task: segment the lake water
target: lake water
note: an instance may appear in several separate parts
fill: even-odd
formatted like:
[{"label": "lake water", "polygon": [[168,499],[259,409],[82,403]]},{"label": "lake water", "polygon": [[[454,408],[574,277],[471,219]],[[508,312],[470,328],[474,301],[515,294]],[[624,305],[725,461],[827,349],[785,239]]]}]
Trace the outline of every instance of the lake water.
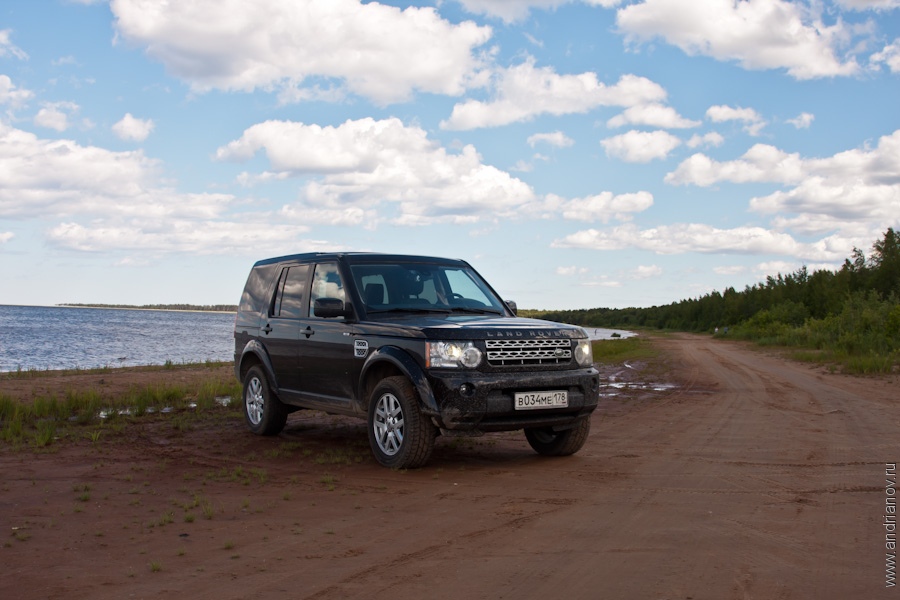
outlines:
[{"label": "lake water", "polygon": [[632,337],[638,334],[625,330],[612,329],[589,327],[583,327],[591,340],[603,340],[622,339]]},{"label": "lake water", "polygon": [[[168,361],[175,363],[233,360],[234,344],[233,333],[234,313],[190,312],[52,307],[0,306],[0,371],[114,367],[164,364]],[[626,331],[594,328],[585,328],[592,339],[609,339],[614,332],[625,338],[634,334]]]},{"label": "lake water", "polygon": [[99,309],[85,308],[0,306],[0,371],[113,367],[175,363],[233,360],[234,344],[233,335],[234,313]]}]

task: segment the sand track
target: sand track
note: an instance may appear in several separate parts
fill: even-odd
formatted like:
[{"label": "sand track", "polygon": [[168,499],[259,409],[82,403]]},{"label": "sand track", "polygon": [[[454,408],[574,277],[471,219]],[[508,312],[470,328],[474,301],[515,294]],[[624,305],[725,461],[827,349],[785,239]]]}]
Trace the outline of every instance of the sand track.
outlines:
[{"label": "sand track", "polygon": [[0,597],[5,598],[468,598],[638,598],[701,599],[874,598],[885,595],[885,465],[900,458],[898,380],[852,378],[834,375],[736,344],[687,335],[659,340],[682,385],[660,393],[636,387],[603,400],[586,447],[575,457],[549,460],[532,454],[521,434],[498,434],[472,440],[439,439],[432,462],[424,469],[400,473],[378,467],[368,452],[362,423],[303,412],[292,415],[284,434],[271,440],[254,437],[237,420],[215,421],[181,432],[163,419],[134,426],[126,438],[98,444],[66,444],[51,453],[0,450],[0,525],[8,537],[0,553]]}]

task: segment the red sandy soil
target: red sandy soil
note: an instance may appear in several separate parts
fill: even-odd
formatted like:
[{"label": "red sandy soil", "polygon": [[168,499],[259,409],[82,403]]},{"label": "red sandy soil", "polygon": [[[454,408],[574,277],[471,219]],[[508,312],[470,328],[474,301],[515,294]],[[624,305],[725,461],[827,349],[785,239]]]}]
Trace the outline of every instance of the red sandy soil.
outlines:
[{"label": "red sandy soil", "polygon": [[[663,390],[639,386],[611,389],[593,418],[591,438],[576,456],[552,459],[533,454],[520,432],[469,438],[439,438],[430,465],[415,471],[393,471],[379,467],[369,453],[363,422],[302,411],[292,415],[283,434],[270,439],[251,435],[235,411],[178,425],[172,415],[140,419],[119,434],[93,441],[61,441],[46,448],[0,446],[0,598],[335,598],[442,598],[829,599],[895,597],[896,589],[885,589],[886,464],[900,459],[898,379],[852,378],[793,363],[739,344],[686,335],[657,340],[671,371],[608,365],[603,370],[616,381],[678,382],[678,387]],[[133,373],[123,372],[53,383],[35,379],[31,385],[85,385],[128,386]],[[14,381],[4,380],[0,392],[11,393]]]}]

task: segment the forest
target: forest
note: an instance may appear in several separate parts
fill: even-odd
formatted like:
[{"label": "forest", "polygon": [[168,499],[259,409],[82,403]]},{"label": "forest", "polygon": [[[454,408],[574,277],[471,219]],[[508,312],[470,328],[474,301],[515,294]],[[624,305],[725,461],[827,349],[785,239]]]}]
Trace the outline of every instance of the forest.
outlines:
[{"label": "forest", "polygon": [[617,309],[601,308],[564,311],[519,311],[523,315],[592,327],[669,330],[712,333],[716,336],[756,341],[761,344],[796,348],[792,355],[798,359],[820,362],[854,373],[887,373],[900,364],[900,236],[891,227],[873,245],[868,256],[856,247],[838,271],[816,270],[810,273],[805,266],[792,273],[774,276],[738,291],[732,287],[696,298],[683,300],[662,306]]}]

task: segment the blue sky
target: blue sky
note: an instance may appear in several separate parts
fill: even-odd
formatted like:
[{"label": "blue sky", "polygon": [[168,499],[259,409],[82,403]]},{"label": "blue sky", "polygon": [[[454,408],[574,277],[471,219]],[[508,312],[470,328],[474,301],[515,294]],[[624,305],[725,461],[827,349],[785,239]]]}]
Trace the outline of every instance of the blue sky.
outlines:
[{"label": "blue sky", "polygon": [[266,257],[317,250],[378,251],[458,257],[470,261],[504,297],[530,309],[654,306],[746,284],[800,268],[837,268],[856,246],[867,250],[886,228],[900,223],[900,0],[781,1],[777,0],[448,0],[375,3],[355,0],[11,0],[0,6],[0,304],[236,302],[251,263]]}]

